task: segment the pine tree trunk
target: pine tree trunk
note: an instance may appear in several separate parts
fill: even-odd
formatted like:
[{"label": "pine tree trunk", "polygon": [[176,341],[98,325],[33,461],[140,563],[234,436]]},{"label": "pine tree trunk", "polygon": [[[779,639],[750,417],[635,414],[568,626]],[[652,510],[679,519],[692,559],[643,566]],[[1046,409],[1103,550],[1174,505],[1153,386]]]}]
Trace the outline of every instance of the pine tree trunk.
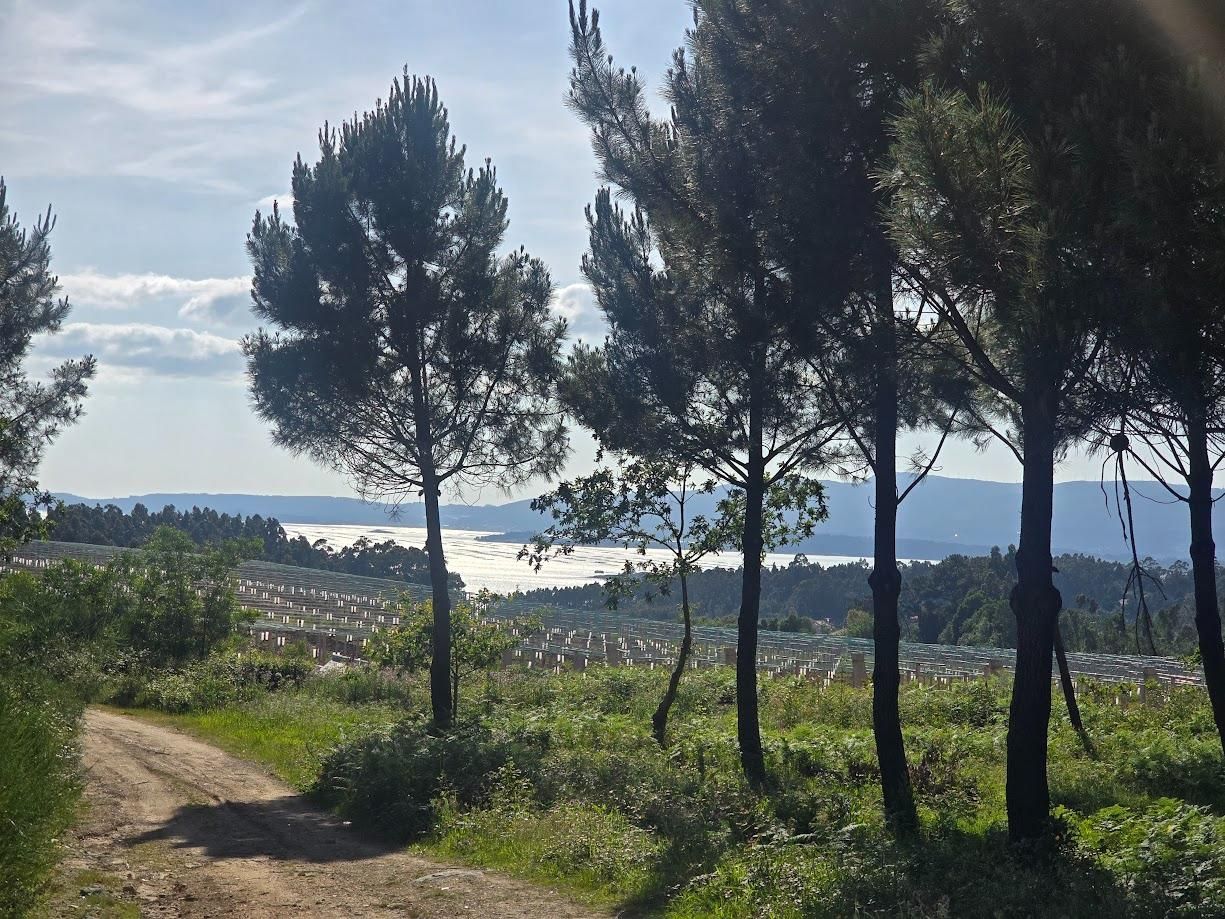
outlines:
[{"label": "pine tree trunk", "polygon": [[738,621],[738,641],[736,666],[737,734],[742,767],[751,786],[760,787],[765,781],[764,757],[760,729],[756,666],[761,587],[762,553],[763,486],[760,468],[755,475],[750,462],[750,481],[746,491],[746,509],[743,554],[742,598]]},{"label": "pine tree trunk", "polygon": [[760,728],[756,666],[760,604],[763,543],[764,462],[763,455],[762,382],[764,376],[763,357],[755,357],[750,388],[748,461],[745,488],[746,507],[742,540],[743,557],[741,606],[739,611],[736,671],[737,735],[743,772],[751,786],[758,788],[764,785],[766,775]]},{"label": "pine tree trunk", "polygon": [[439,505],[439,489],[432,469],[425,475],[426,545],[429,561],[433,613],[432,654],[430,668],[430,689],[432,713],[435,726],[440,729],[448,729],[452,723],[451,662],[451,606],[449,594],[448,574],[443,553]]},{"label": "pine tree trunk", "polygon": [[661,748],[666,746],[666,732],[669,713],[677,694],[680,681],[687,665],[692,645],[692,624],[688,590],[688,574],[682,566],[680,577],[684,634],[674,669],[670,677],[667,689],[652,719],[653,735]]},{"label": "pine tree trunk", "polygon": [[1051,710],[1052,660],[1055,630],[1062,599],[1053,584],[1053,561],[1051,552],[1056,426],[1058,399],[1054,392],[1048,391],[1027,394],[1022,409],[1023,443],[1023,489],[1020,533],[1016,560],[1018,580],[1009,601],[1017,621],[1017,651],[1007,739],[1007,775],[1006,798],[1010,834],[1014,840],[1034,839],[1045,834],[1049,826],[1050,801],[1047,770],[1048,729]]},{"label": "pine tree trunk", "polygon": [[1215,548],[1212,519],[1212,495],[1213,473],[1208,451],[1208,437],[1205,423],[1200,417],[1188,424],[1189,469],[1188,474],[1191,540],[1190,553],[1192,564],[1195,605],[1195,619],[1205,681],[1218,733],[1225,753],[1225,645],[1222,640],[1222,628],[1217,594]]},{"label": "pine tree trunk", "polygon": [[420,337],[415,328],[411,333],[405,355],[408,361],[412,394],[415,443],[425,505],[427,539],[426,544],[429,566],[433,623],[430,671],[430,692],[433,723],[438,730],[447,730],[453,723],[453,711],[451,684],[451,604],[449,594],[449,579],[444,557],[440,516],[440,484],[435,463],[431,420]]},{"label": "pine tree trunk", "polygon": [[875,494],[874,562],[870,580],[874,618],[873,725],[886,819],[895,832],[910,833],[918,825],[900,721],[899,704],[900,677],[899,666],[900,627],[898,613],[901,578],[896,555],[896,536],[898,501],[896,474],[897,390],[896,345],[891,287],[885,287],[880,296],[887,298],[877,308],[878,339],[876,385],[874,406]]}]

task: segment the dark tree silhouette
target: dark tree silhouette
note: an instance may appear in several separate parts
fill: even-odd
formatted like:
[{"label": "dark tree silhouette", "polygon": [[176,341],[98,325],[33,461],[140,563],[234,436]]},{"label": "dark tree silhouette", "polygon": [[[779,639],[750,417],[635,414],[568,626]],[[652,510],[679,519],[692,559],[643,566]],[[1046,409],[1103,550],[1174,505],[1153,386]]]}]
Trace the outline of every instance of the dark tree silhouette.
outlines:
[{"label": "dark tree silhouette", "polygon": [[1018,626],[1017,655],[1008,734],[1007,799],[1010,830],[1015,839],[1040,836],[1048,827],[1049,793],[1046,771],[1052,661],[1061,598],[1053,583],[1051,544],[1054,468],[1061,455],[1104,411],[1090,382],[1111,325],[1116,284],[1109,247],[1101,229],[1115,197],[1129,193],[1118,171],[1119,68],[1149,66],[1153,47],[1139,8],[1095,0],[1079,5],[1075,18],[1056,0],[973,0],[955,3],[954,25],[932,42],[925,55],[940,82],[912,99],[898,123],[895,151],[882,180],[893,195],[892,230],[909,270],[939,308],[942,322],[956,335],[964,366],[983,386],[983,425],[1004,421],[1005,435],[1023,465],[1023,494],[1016,585],[1010,601]]},{"label": "dark tree silhouette", "polygon": [[589,127],[603,178],[634,201],[635,211],[625,214],[604,188],[589,211],[590,249],[583,266],[611,332],[603,348],[576,350],[566,391],[577,417],[611,450],[643,456],[665,453],[678,464],[691,464],[745,493],[742,594],[738,620],[737,733],[743,769],[752,784],[766,779],[759,722],[756,664],[761,585],[763,504],[768,488],[800,470],[823,467],[837,427],[823,405],[801,343],[808,343],[791,283],[770,252],[764,228],[775,216],[775,192],[747,136],[757,129],[741,121],[741,94],[757,91],[748,83],[723,83],[700,42],[691,38],[692,57],[678,50],[665,82],[672,118],[655,119],[649,111],[638,75],[614,68],[601,36],[597,15],[588,16],[585,1],[571,11],[573,71],[569,104]]},{"label": "dark tree silhouette", "polygon": [[[763,128],[746,136],[773,185],[775,218],[763,225],[773,253],[792,280],[798,304],[811,311],[822,339],[812,350],[813,366],[866,471],[874,475],[874,556],[870,580],[874,629],[873,718],[886,814],[894,828],[905,831],[917,826],[899,718],[898,603],[902,582],[896,547],[898,505],[932,467],[940,447],[915,458],[917,475],[898,492],[896,445],[898,431],[937,422],[946,434],[954,420],[943,406],[961,401],[956,367],[925,348],[921,331],[933,317],[918,298],[907,298],[915,307],[900,308],[894,300],[900,284],[894,250],[880,216],[889,196],[874,176],[890,144],[889,120],[899,112],[902,94],[921,85],[918,51],[938,21],[935,0],[818,0],[814,2],[727,3],[722,0],[700,0],[695,4],[708,25],[693,34],[725,84],[747,81],[759,91],[738,97],[742,119]],[[933,382],[944,391],[945,403],[933,397]],[[832,310],[829,301],[841,293],[846,299]]]},{"label": "dark tree silhouette", "polygon": [[553,390],[565,325],[550,311],[551,283],[545,265],[520,250],[498,257],[507,226],[507,203],[488,160],[478,171],[467,170],[432,81],[407,75],[392,84],[387,102],[335,131],[325,125],[319,136],[321,159],[311,167],[298,158],[293,169],[294,227],[274,208],[271,218],[257,214],[247,243],[254,268],[254,311],[278,330],[249,336],[244,343],[255,409],[274,426],[276,443],[347,473],[363,496],[401,501],[418,493],[424,497],[434,619],[431,701],[436,725],[450,725],[449,596],[439,513],[441,489],[488,485],[510,488],[558,470],[567,453],[566,432]]},{"label": "dark tree silhouette", "polygon": [[1118,198],[1112,234],[1128,275],[1126,308],[1119,311],[1126,324],[1119,338],[1118,361],[1102,381],[1109,391],[1122,397],[1117,426],[1102,430],[1102,444],[1123,453],[1165,485],[1166,493],[1187,504],[1189,510],[1195,615],[1201,661],[1218,733],[1225,751],[1225,645],[1222,640],[1212,515],[1214,473],[1225,459],[1225,266],[1220,242],[1225,236],[1225,126],[1217,97],[1222,63],[1209,56],[1193,67],[1172,66],[1163,77],[1147,73],[1145,83],[1123,91],[1138,104],[1120,166],[1134,191]]}]

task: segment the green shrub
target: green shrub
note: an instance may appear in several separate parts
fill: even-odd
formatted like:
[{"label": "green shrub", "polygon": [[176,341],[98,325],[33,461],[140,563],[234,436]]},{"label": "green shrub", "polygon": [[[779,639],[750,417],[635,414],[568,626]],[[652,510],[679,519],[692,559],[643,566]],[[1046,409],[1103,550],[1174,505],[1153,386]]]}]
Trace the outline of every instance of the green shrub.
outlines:
[{"label": "green shrub", "polygon": [[39,678],[11,670],[0,678],[0,916],[22,915],[36,899],[56,861],[58,835],[71,823],[81,788],[75,737],[80,708]]},{"label": "green shrub", "polygon": [[1131,891],[1147,916],[1225,916],[1225,822],[1201,808],[1165,797],[1138,813],[1115,805],[1082,819],[1066,812],[1076,844]]},{"label": "green shrub", "polygon": [[488,808],[464,811],[451,805],[441,810],[438,849],[444,855],[472,860],[502,860],[513,857],[531,876],[606,890],[623,897],[632,896],[649,885],[665,846],[656,834],[640,828],[613,809],[597,805],[566,803],[547,809],[522,805],[523,798],[513,792],[495,795]]},{"label": "green shrub", "polygon": [[315,666],[311,658],[305,655],[285,655],[253,650],[222,655],[220,661],[229,673],[231,681],[238,687],[257,687],[271,691],[300,686],[315,672]]},{"label": "green shrub", "polygon": [[313,792],[316,798],[357,825],[393,840],[410,840],[431,832],[436,825],[441,796],[448,795],[461,808],[480,806],[493,788],[495,774],[508,760],[507,744],[481,725],[462,725],[442,736],[431,734],[424,720],[408,719],[393,727],[338,746],[324,762]]},{"label": "green shrub", "polygon": [[1135,788],[1153,796],[1176,796],[1195,803],[1225,805],[1225,769],[1222,765],[1220,740],[1214,735],[1203,737],[1173,737],[1166,731],[1131,732],[1132,743],[1118,754],[1112,765]]},{"label": "green shrub", "polygon": [[212,668],[192,667],[184,671],[171,671],[153,675],[136,692],[133,701],[136,705],[174,713],[215,709],[238,700],[238,691],[232,682]]},{"label": "green shrub", "polygon": [[314,673],[313,662],[303,657],[272,654],[260,651],[228,651],[215,654],[180,669],[153,671],[138,669],[122,674],[112,685],[108,701],[118,704],[152,708],[173,713],[204,711],[249,700],[263,693],[299,687]]},{"label": "green shrub", "polygon": [[424,704],[427,698],[423,690],[413,680],[404,678],[394,679],[376,667],[359,665],[347,667],[337,671],[317,673],[304,683],[304,690],[315,696],[350,705],[360,705],[372,703],[395,703],[411,709],[415,704]]},{"label": "green shrub", "polygon": [[977,679],[944,687],[908,684],[901,696],[901,718],[905,725],[944,725],[980,728],[1006,725],[1011,686],[1005,678]]}]

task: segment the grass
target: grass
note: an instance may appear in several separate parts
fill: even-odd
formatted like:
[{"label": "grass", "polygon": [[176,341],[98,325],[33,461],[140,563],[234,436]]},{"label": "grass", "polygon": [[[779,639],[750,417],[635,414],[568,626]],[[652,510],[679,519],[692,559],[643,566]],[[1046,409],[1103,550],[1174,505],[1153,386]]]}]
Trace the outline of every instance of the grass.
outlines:
[{"label": "grass", "polygon": [[1181,689],[1147,707],[1117,708],[1110,688],[1081,686],[1082,707],[1098,756],[1087,754],[1058,705],[1052,721],[1050,776],[1059,832],[1040,848],[1019,850],[1006,841],[1003,769],[1008,689],[1004,682],[976,682],[947,690],[908,684],[901,695],[907,747],[922,824],[918,840],[897,842],[884,830],[871,728],[871,692],[837,685],[823,691],[793,678],[762,681],[761,707],[771,785],[764,796],[747,789],[737,768],[733,674],[722,668],[689,674],[677,703],[666,751],[650,738],[649,723],[665,674],[621,667],[556,676],[529,671],[505,672],[483,686],[464,689],[469,704],[459,729],[441,738],[428,733],[421,687],[401,691],[399,705],[365,702],[321,679],[214,711],[166,718],[241,755],[257,758],[360,826],[433,854],[556,884],[589,901],[616,904],[630,912],[680,917],[993,916],[1225,916],[1225,776],[1210,712],[1201,690]]},{"label": "grass", "polygon": [[662,843],[649,831],[636,827],[614,809],[571,803],[562,804],[547,810],[508,802],[491,808],[443,815],[444,831],[432,840],[416,847],[421,853],[448,860],[507,869],[522,877],[563,888],[587,903],[616,904],[638,899],[642,890],[652,884],[652,865],[661,855]]},{"label": "grass", "polygon": [[97,919],[140,919],[141,913],[138,905],[124,898],[123,888],[127,881],[115,874],[89,869],[72,871],[61,870],[30,915],[36,919],[48,919],[77,913]]},{"label": "grass", "polygon": [[172,714],[149,709],[117,708],[113,710],[157,723],[180,728],[235,755],[265,764],[281,779],[301,791],[308,790],[314,783],[324,758],[337,746],[352,738],[369,734],[372,730],[392,724],[404,715],[402,710],[379,704],[353,706],[297,692],[269,693],[253,701],[230,707],[188,713]]},{"label": "grass", "polygon": [[79,707],[47,681],[26,671],[7,672],[0,681],[0,916],[21,915],[37,900],[55,865],[58,854],[58,836],[72,823],[81,789],[77,760],[76,730]]}]

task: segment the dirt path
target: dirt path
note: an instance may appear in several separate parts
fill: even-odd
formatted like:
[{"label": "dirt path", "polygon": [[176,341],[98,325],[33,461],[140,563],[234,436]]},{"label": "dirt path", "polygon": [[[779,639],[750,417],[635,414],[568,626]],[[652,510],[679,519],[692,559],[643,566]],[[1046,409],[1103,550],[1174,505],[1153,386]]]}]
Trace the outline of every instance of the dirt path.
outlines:
[{"label": "dirt path", "polygon": [[[321,813],[259,767],[178,732],[109,712],[91,711],[86,714],[85,757],[89,814],[70,842],[69,866],[80,877],[118,878],[107,891],[148,917],[423,917],[598,917],[601,912],[575,905],[557,893],[491,873],[445,865],[360,840],[333,817]],[[70,915],[89,915],[88,906],[73,904]]]}]

